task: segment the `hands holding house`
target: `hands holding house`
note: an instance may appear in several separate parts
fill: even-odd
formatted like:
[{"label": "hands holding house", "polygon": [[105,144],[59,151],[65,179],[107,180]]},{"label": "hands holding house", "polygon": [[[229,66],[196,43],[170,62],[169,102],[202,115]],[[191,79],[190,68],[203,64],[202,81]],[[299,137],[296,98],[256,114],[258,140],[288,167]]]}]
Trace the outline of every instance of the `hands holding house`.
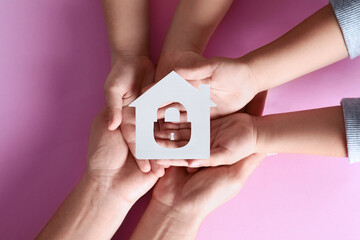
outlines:
[{"label": "hands holding house", "polygon": [[[360,154],[348,151],[346,143],[359,146],[355,151],[360,151],[360,144],[347,136],[344,125],[343,109],[339,106],[299,112],[270,115],[261,117],[265,102],[266,91],[308,73],[355,54],[346,50],[349,42],[345,42],[340,27],[345,35],[352,25],[340,26],[331,4],[324,7],[278,39],[241,57],[233,59],[223,58],[205,59],[202,54],[208,40],[231,4],[231,0],[217,1],[181,0],[166,38],[156,70],[149,56],[148,0],[115,1],[103,0],[111,50],[112,65],[105,86],[107,108],[94,120],[90,137],[87,170],[80,182],[58,210],[37,239],[110,239],[119,227],[132,205],[155,185],[150,203],[133,234],[132,239],[194,239],[202,220],[217,207],[237,194],[246,180],[268,153],[301,153],[334,156],[349,156],[351,161],[358,161]],[[126,106],[140,95],[142,91],[161,79],[173,69],[192,85],[209,84],[211,100],[218,106],[211,110],[211,154],[209,159],[173,160],[134,160],[135,146],[135,109]],[[159,144],[169,147],[179,147],[189,140],[191,130],[188,123],[166,123],[161,121],[154,134]],[[360,105],[359,99],[343,100],[346,125],[347,117],[360,122],[360,110],[353,111],[349,106]],[[357,20],[360,15],[360,1],[354,1],[352,8],[342,9],[338,7],[334,11],[349,11]],[[159,118],[163,118],[166,107],[180,107],[175,104],[171,104],[159,110]],[[358,131],[350,126],[347,131]],[[206,8],[207,14],[199,14]]]}]

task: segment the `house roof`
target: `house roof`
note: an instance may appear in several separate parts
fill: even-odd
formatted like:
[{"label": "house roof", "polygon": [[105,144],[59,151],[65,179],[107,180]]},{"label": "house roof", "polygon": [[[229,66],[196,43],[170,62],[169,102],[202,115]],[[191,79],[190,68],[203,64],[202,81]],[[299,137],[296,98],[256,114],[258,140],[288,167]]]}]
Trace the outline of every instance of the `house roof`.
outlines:
[{"label": "house roof", "polygon": [[[210,95],[208,92],[208,95],[200,94],[202,90],[200,86],[200,90],[199,90],[193,86],[174,71],[170,73],[157,83],[144,93],[131,103],[128,105],[131,107],[135,107],[142,102],[147,101],[149,101],[151,97],[155,94],[162,94],[158,92],[165,91],[173,91],[177,92],[182,91],[182,92],[186,91],[187,95],[190,93],[198,96],[204,98],[205,95],[208,99],[203,99],[208,101],[210,107],[214,107],[217,105],[212,101],[210,99]],[[203,89],[205,90],[209,92],[209,90],[210,89]],[[208,87],[208,85],[204,86]]]}]

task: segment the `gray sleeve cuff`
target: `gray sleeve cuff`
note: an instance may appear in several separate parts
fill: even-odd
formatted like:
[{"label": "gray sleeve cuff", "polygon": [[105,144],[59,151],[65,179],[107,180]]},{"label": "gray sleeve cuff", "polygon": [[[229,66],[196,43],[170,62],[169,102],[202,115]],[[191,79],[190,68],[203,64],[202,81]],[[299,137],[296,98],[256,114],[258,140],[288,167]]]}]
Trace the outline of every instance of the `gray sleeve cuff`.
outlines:
[{"label": "gray sleeve cuff", "polygon": [[347,48],[349,54],[351,59],[352,59],[360,55],[360,0],[329,0],[332,6],[340,27],[342,31],[343,35]]},{"label": "gray sleeve cuff", "polygon": [[350,163],[360,162],[360,98],[344,98],[341,102],[343,109],[345,123],[347,143],[348,156]]}]

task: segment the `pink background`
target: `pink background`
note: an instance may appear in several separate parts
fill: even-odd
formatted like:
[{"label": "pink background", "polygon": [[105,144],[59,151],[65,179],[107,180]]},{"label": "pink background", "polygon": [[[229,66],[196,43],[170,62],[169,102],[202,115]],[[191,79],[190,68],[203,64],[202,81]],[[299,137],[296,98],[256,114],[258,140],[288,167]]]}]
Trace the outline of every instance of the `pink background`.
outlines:
[{"label": "pink background", "polygon": [[[100,0],[60,0],[56,1],[40,0],[2,0],[0,10],[0,130],[0,235],[2,239],[33,239],[79,179],[84,170],[89,130],[91,120],[104,104],[103,83],[109,69],[109,55],[104,21]],[[207,217],[200,230],[198,239],[360,239],[360,164],[349,165],[347,159],[296,155],[279,155],[268,158],[251,177],[240,194]],[[326,4],[326,0],[258,0],[246,1],[235,1],[212,38],[205,53],[207,57],[216,56],[237,57],[274,39]],[[339,104],[341,97],[359,97],[360,58],[352,61],[345,60],[270,91],[266,107],[266,113],[291,111]],[[163,40],[177,2],[166,0],[151,0],[151,43],[153,60],[157,61]],[[114,239],[127,239],[146,206],[148,194],[133,209]]]}]

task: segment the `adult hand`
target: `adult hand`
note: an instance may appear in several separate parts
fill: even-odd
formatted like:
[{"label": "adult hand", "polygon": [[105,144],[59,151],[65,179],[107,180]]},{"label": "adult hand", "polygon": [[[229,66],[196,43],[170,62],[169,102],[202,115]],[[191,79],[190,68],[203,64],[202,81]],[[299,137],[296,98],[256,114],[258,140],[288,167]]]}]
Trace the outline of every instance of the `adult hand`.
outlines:
[{"label": "adult hand", "polygon": [[[114,131],[110,131],[107,129],[106,118],[107,120],[106,114],[104,111],[96,117],[93,123],[91,130],[88,157],[88,163],[86,175],[104,185],[108,187],[115,192],[117,196],[120,196],[132,204],[134,203],[154,185],[158,178],[152,172],[146,173],[141,172],[137,166],[132,155],[128,150],[128,147],[119,129]],[[162,168],[162,175],[164,174],[164,170]]]},{"label": "adult hand", "polygon": [[108,128],[111,130],[118,128],[122,121],[122,108],[130,103],[137,98],[142,88],[153,82],[154,76],[154,67],[151,61],[147,56],[129,55],[125,56],[121,55],[114,55],[112,58],[111,70],[106,80],[105,87],[105,92],[107,108],[109,119]]},{"label": "adult hand", "polygon": [[[126,141],[128,145],[130,151],[133,156],[135,156],[135,151],[136,131],[135,108],[127,106],[123,108],[123,112],[124,120],[122,123],[120,128],[124,138]],[[152,171],[157,177],[161,177],[164,173],[164,166],[162,165],[157,164],[156,162],[152,160],[142,159],[138,159],[134,158],[140,170],[145,173]]]},{"label": "adult hand", "polygon": [[200,169],[194,173],[190,172],[186,168],[176,167],[172,167],[166,170],[164,177],[159,180],[154,189],[152,199],[165,205],[173,208],[181,213],[185,213],[183,217],[190,217],[187,215],[196,213],[204,217],[219,206],[234,197],[241,189],[247,179],[260,163],[265,156],[261,154],[254,154],[232,165],[209,168],[204,168]]},{"label": "adult hand", "polygon": [[204,168],[197,171],[189,171],[185,168],[177,167],[172,167],[166,170],[165,176],[158,181],[154,189],[152,198],[149,205],[135,230],[131,239],[144,239],[144,237],[154,239],[165,239],[169,240],[182,239],[186,240],[195,239],[199,228],[202,222],[207,215],[219,206],[234,197],[241,189],[247,179],[260,163],[264,156],[255,154],[233,165],[209,168]]},{"label": "adult hand", "polygon": [[158,178],[152,172],[145,174],[140,171],[136,165],[119,130],[111,131],[107,129],[107,113],[104,111],[94,119],[91,131],[86,172],[81,180],[65,200],[49,222],[36,239],[110,239],[119,227],[132,205],[154,185]]}]

